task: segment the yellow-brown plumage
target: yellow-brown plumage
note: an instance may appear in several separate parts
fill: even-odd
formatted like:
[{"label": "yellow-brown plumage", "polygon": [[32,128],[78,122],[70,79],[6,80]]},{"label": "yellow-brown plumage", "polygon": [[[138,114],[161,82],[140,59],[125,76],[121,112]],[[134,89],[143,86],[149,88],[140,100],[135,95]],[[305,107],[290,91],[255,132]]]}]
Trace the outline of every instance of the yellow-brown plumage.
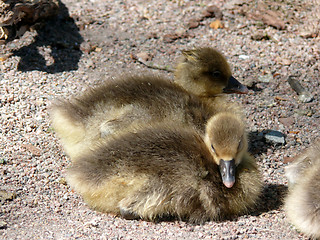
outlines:
[{"label": "yellow-brown plumage", "polygon": [[175,82],[181,86],[189,92],[201,97],[208,98],[213,97],[221,93],[231,93],[235,92],[240,93],[247,93],[248,89],[238,82],[233,78],[229,64],[222,54],[213,48],[198,48],[193,50],[183,51],[181,57],[178,62],[175,72]]},{"label": "yellow-brown plumage", "polygon": [[285,208],[289,221],[299,230],[308,236],[314,239],[320,239],[320,166],[320,140],[306,151],[295,159],[295,161],[286,167],[286,175],[289,181],[289,192],[285,200]]},{"label": "yellow-brown plumage", "polygon": [[[99,146],[76,159],[67,173],[67,181],[84,199],[91,207],[100,211],[120,214],[128,219],[138,217],[148,220],[155,220],[163,217],[172,216],[191,222],[200,223],[209,220],[219,220],[246,212],[255,205],[261,191],[261,177],[254,159],[247,153],[245,143],[239,147],[239,143],[245,139],[244,126],[242,122],[235,117],[230,128],[236,127],[237,134],[230,135],[226,127],[219,128],[219,119],[232,118],[229,113],[220,113],[206,129],[205,138],[211,141],[207,142],[191,127],[185,127],[180,124],[162,122],[155,125],[147,126],[135,133],[128,132],[120,137],[110,140],[106,143],[100,142]],[[236,173],[236,181],[232,188],[225,187],[222,183],[216,157],[210,149],[212,144],[216,151],[222,154],[225,150],[233,154],[233,158],[241,158]],[[219,140],[215,136],[221,138],[230,143],[229,148],[220,149]]]}]

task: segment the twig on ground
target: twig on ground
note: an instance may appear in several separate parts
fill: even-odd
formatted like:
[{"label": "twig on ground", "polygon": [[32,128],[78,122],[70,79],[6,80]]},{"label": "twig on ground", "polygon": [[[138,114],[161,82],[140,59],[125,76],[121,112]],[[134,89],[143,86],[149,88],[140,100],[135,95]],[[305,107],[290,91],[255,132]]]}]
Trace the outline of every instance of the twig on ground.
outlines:
[{"label": "twig on ground", "polygon": [[133,54],[131,54],[131,58],[136,61],[144,65],[149,68],[154,69],[161,70],[169,72],[174,72],[174,70],[168,66],[161,66],[153,63],[149,63],[145,61]]}]

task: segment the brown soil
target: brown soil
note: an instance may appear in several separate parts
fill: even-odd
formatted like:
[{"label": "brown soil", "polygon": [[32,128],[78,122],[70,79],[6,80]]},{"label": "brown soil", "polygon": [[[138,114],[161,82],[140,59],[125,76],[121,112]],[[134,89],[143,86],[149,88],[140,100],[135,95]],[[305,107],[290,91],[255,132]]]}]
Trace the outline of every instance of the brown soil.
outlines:
[{"label": "brown soil", "polygon": [[[225,0],[207,1],[170,1],[166,0],[152,1],[135,0],[129,1],[65,0],[64,14],[56,19],[49,20],[45,26],[35,32],[27,32],[21,38],[0,46],[0,191],[0,238],[5,239],[307,239],[286,221],[282,205],[287,189],[287,181],[284,175],[284,168],[292,158],[310,145],[319,135],[320,116],[319,111],[319,73],[320,67],[319,4],[318,0],[292,1],[264,1],[264,6],[257,1]],[[53,99],[69,96],[121,74],[151,72],[173,78],[172,73],[148,68],[134,60],[132,56],[139,55],[150,63],[172,68],[181,50],[199,46],[212,46],[224,53],[231,65],[235,77],[250,87],[249,94],[229,96],[235,101],[241,102],[245,107],[250,135],[250,150],[257,160],[263,173],[265,184],[263,195],[256,211],[229,221],[211,222],[199,226],[177,221],[154,223],[143,221],[130,221],[108,214],[99,213],[88,208],[81,198],[64,183],[64,171],[70,163],[50,126],[47,109]],[[306,89],[312,93],[314,100],[308,103],[302,103],[287,81],[290,75],[294,75]],[[264,134],[269,130],[277,130],[285,135],[285,145],[265,141]],[[213,3],[224,15],[218,17],[204,12]],[[72,19],[66,17],[68,12]]]}]

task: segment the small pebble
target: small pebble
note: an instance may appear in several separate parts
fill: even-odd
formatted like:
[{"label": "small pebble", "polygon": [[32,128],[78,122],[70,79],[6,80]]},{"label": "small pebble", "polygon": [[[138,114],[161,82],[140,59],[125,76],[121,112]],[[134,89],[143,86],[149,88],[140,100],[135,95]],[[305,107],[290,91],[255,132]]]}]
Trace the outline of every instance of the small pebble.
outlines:
[{"label": "small pebble", "polygon": [[0,229],[4,229],[7,228],[7,223],[3,221],[0,221]]},{"label": "small pebble", "polygon": [[298,97],[301,102],[306,103],[311,102],[313,99],[313,95],[310,93],[305,91],[298,96]]},{"label": "small pebble", "polygon": [[293,117],[287,117],[285,118],[279,118],[279,123],[280,121],[283,125],[288,126],[292,126],[290,125],[294,124],[295,121]]},{"label": "small pebble", "polygon": [[247,55],[239,55],[239,59],[243,60],[251,58]]},{"label": "small pebble", "polygon": [[278,131],[272,130],[270,131],[264,135],[264,137],[267,141],[277,144],[285,144],[285,139],[284,135],[280,132]]},{"label": "small pebble", "polygon": [[138,54],[137,52],[137,57],[142,59],[144,61],[148,61],[152,59],[151,55],[147,52],[139,52]]},{"label": "small pebble", "polygon": [[195,19],[191,19],[188,23],[187,26],[189,29],[193,29],[198,27],[200,24],[200,22]]},{"label": "small pebble", "polygon": [[92,220],[86,223],[86,225],[93,226],[94,227],[98,227],[99,225],[99,220],[97,219],[92,219]]},{"label": "small pebble", "polygon": [[271,74],[268,74],[264,75],[260,75],[258,78],[259,81],[264,83],[268,83],[272,81],[273,79],[273,75]]}]

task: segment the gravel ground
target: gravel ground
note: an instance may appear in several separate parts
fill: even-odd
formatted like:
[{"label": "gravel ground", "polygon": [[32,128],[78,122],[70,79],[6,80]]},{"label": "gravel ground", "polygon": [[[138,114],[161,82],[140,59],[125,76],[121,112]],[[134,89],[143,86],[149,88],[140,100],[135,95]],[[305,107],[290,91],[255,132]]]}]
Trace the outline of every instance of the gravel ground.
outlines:
[{"label": "gravel ground", "polygon": [[[287,191],[287,181],[284,175],[284,167],[294,156],[307,147],[317,138],[320,120],[319,107],[319,74],[320,66],[319,5],[319,1],[264,1],[268,7],[259,7],[258,1],[206,1],[170,1],[166,0],[150,1],[137,0],[125,1],[99,1],[67,0],[63,3],[74,21],[61,18],[47,22],[47,26],[37,32],[28,32],[21,38],[0,47],[0,126],[0,238],[5,239],[307,239],[288,223],[281,203]],[[47,110],[52,100],[59,97],[67,97],[110,78],[126,73],[151,72],[173,78],[172,73],[150,69],[135,61],[132,56],[137,55],[149,62],[164,66],[173,66],[182,49],[189,49],[195,46],[212,46],[224,53],[232,67],[235,77],[250,87],[249,95],[229,96],[235,101],[242,102],[246,111],[250,136],[250,150],[257,160],[264,175],[265,187],[261,201],[253,213],[229,221],[208,223],[199,226],[177,221],[154,223],[143,221],[128,221],[115,216],[90,210],[79,196],[64,183],[64,171],[70,163],[50,126]],[[313,94],[314,100],[308,103],[302,103],[287,81],[289,75],[295,75],[302,85]],[[203,18],[203,11],[213,3],[223,12],[223,28],[213,29],[209,24],[218,18],[212,17]],[[281,131],[285,138],[285,144],[266,141],[264,136],[271,130]],[[271,26],[270,22],[264,22],[266,9],[275,11],[280,20]]]}]

